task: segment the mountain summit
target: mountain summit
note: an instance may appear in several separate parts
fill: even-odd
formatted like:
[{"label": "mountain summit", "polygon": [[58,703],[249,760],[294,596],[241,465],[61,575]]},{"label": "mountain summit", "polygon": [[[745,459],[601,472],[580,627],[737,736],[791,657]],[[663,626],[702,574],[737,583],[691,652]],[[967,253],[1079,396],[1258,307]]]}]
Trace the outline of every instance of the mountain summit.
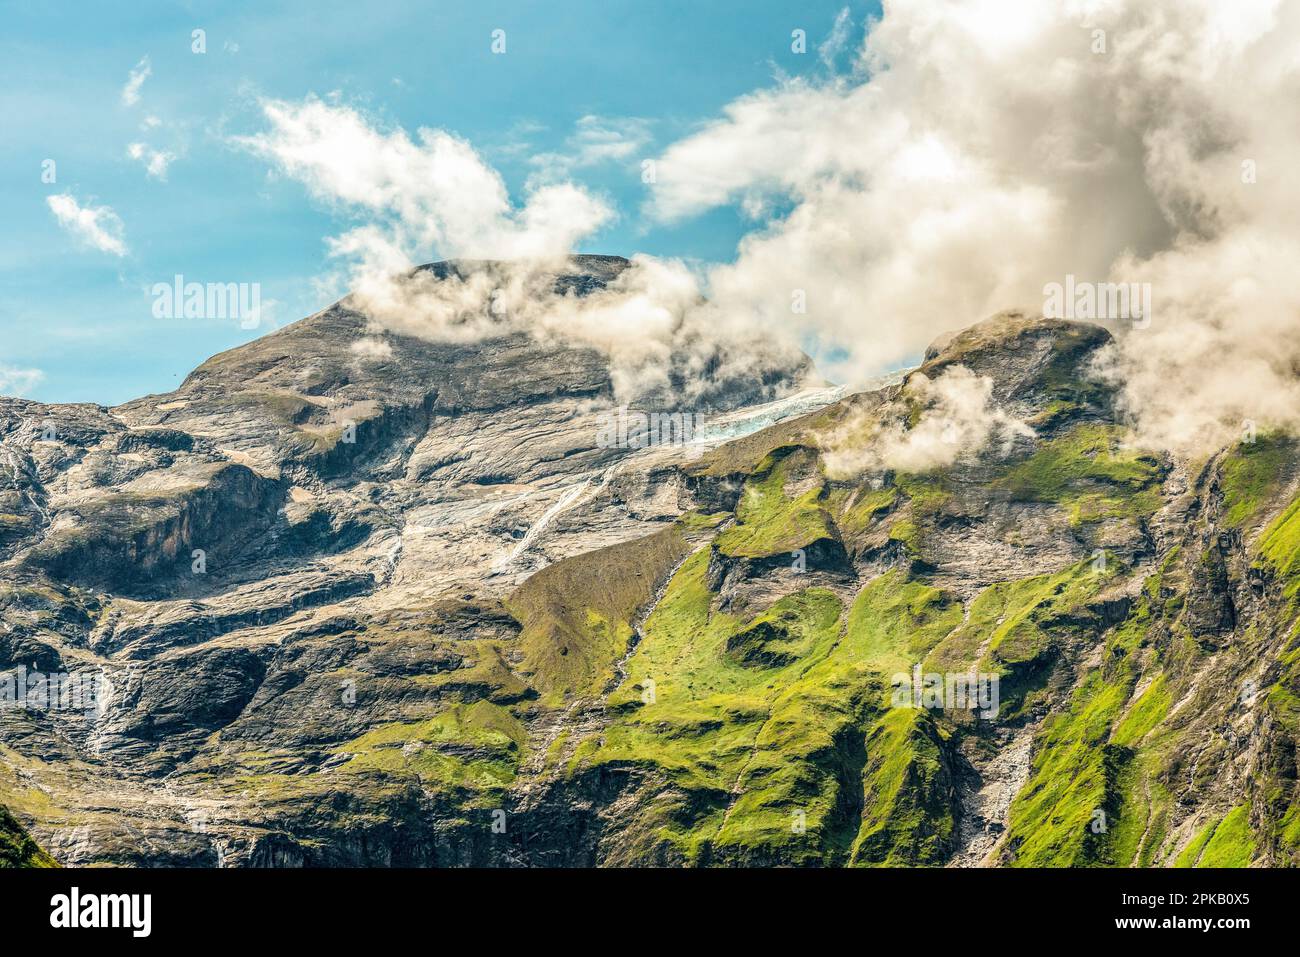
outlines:
[{"label": "mountain summit", "polygon": [[[1003,865],[1296,863],[1295,617],[1297,447],[1285,436],[1259,436],[1195,463],[1130,447],[1114,394],[1088,372],[1110,336],[1098,327],[1008,313],[943,339],[902,379],[858,394],[801,389],[806,365],[714,386],[703,429],[665,442],[600,442],[617,400],[601,353],[516,332],[468,344],[386,332],[344,303],[202,364],[176,392],[109,409],[0,400],[0,453],[9,470],[0,499],[0,666],[25,675],[100,675],[107,690],[93,707],[0,710],[0,800],[59,863],[225,865]],[[585,256],[555,279],[559,295],[589,295],[616,278],[623,260]],[[441,281],[490,266],[445,262],[424,268]]]}]

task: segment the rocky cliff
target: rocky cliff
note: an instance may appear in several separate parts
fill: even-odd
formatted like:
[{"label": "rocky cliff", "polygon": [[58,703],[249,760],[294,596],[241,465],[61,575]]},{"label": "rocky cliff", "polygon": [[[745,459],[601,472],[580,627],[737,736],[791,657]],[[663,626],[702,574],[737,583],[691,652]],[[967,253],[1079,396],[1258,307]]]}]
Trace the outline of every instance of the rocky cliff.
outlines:
[{"label": "rocky cliff", "polygon": [[[1297,862],[1296,775],[1300,454],[1289,436],[1260,435],[1197,462],[1131,448],[1112,392],[1088,371],[1110,336],[1098,327],[1005,314],[937,344],[910,376],[869,392],[805,391],[807,366],[775,364],[744,380],[709,382],[706,429],[687,443],[610,445],[597,437],[616,399],[600,353],[514,333],[468,345],[383,333],[345,303],[204,363],[177,391],[112,409],[0,400],[0,668],[26,675],[95,675],[105,690],[93,706],[0,709],[0,800],[60,864],[211,865],[1203,865]],[[879,466],[846,474],[828,465],[842,446],[923,421],[918,385],[957,366],[990,381],[991,403],[1025,427],[1001,441],[917,472]],[[996,678],[996,702],[899,700],[899,676]],[[556,289],[582,296],[616,276],[622,260],[579,257]]]}]

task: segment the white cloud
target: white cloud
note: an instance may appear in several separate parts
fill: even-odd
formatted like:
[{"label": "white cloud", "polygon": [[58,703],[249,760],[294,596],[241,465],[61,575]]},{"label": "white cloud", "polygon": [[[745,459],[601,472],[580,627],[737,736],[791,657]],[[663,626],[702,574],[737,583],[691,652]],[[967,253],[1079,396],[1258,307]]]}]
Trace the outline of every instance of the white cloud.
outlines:
[{"label": "white cloud", "polygon": [[[823,351],[832,375],[852,382],[914,359],[935,336],[1008,308],[1041,309],[1046,284],[1065,280],[1151,282],[1155,311],[1149,329],[1116,327],[1122,341],[1106,361],[1148,441],[1182,447],[1222,439],[1243,422],[1300,425],[1300,291],[1291,280],[1299,252],[1300,184],[1289,172],[1300,147],[1300,0],[917,0],[887,3],[850,74],[821,82],[793,79],[729,103],[717,120],[663,151],[648,214],[672,222],[733,202],[759,223],[740,243],[735,261],[709,269],[701,281],[681,264],[642,258],[609,292],[581,301],[551,302],[535,265],[460,281],[393,284],[392,277],[424,259],[454,257],[555,261],[612,218],[605,201],[562,177],[598,163],[629,161],[647,143],[646,129],[585,117],[561,153],[543,156],[521,202],[512,202],[501,178],[468,143],[444,131],[385,129],[353,109],[317,100],[263,102],[269,129],[241,143],[362,222],[330,241],[331,252],[356,265],[348,283],[382,323],[414,334],[473,338],[508,326],[595,343],[617,358],[620,382],[662,381],[668,352],[683,350],[704,364],[721,352],[742,369],[757,342],[779,350],[796,341]],[[853,25],[843,16],[821,50],[834,63]],[[894,449],[905,460],[924,432]],[[988,411],[970,389],[956,395]],[[1258,181],[1242,182],[1248,160]]]},{"label": "white cloud", "polygon": [[[439,340],[470,341],[516,331],[598,348],[610,356],[615,387],[621,397],[669,388],[671,363],[686,363],[700,384],[722,364],[729,373],[743,375],[782,349],[752,335],[749,326],[702,307],[697,279],[683,264],[641,257],[606,289],[581,298],[554,294],[554,272],[581,239],[589,236],[613,215],[604,202],[569,181],[528,187],[521,205],[513,205],[501,178],[468,143],[442,131],[422,129],[413,137],[402,129],[384,130],[354,109],[309,98],[299,103],[268,101],[262,105],[270,129],[238,140],[244,147],[272,162],[277,170],[303,183],[314,196],[364,221],[327,240],[330,253],[349,265],[348,273],[322,284],[337,291],[351,290],[352,302],[383,329]],[[442,281],[427,272],[408,275],[418,262],[442,258],[497,260],[505,264]],[[588,124],[583,140],[588,156],[617,155],[627,150]],[[368,343],[359,354],[372,355]]]},{"label": "white cloud", "polygon": [[575,131],[566,141],[563,151],[538,154],[530,158],[530,163],[537,168],[544,179],[567,176],[575,170],[594,166],[609,162],[625,162],[635,157],[650,141],[650,123],[643,118],[605,118],[587,114],[578,120]]},{"label": "white cloud", "polygon": [[625,160],[631,157],[649,141],[649,123],[644,119],[631,117],[619,118],[604,118],[588,114],[578,121],[575,133],[569,141],[574,150],[577,166],[587,166],[609,161]]},{"label": "white cloud", "polygon": [[158,180],[165,181],[168,167],[172,161],[176,158],[175,154],[165,150],[156,150],[143,143],[137,142],[129,144],[127,152],[131,158],[141,162],[145,167],[147,175]]},{"label": "white cloud", "polygon": [[130,72],[128,79],[121,92],[121,102],[127,106],[134,106],[140,102],[140,91],[145,81],[152,74],[149,56],[145,55]]},{"label": "white cloud", "polygon": [[44,374],[41,370],[32,368],[24,369],[14,367],[0,363],[0,395],[7,395],[21,398],[44,379]]},{"label": "white cloud", "polygon": [[[736,260],[707,277],[711,303],[724,314],[752,317],[755,329],[780,330],[849,351],[834,373],[853,380],[914,358],[933,337],[1006,308],[1042,309],[1044,286],[1070,274],[1087,281],[1151,281],[1155,314],[1149,329],[1126,328],[1109,362],[1148,441],[1182,447],[1221,440],[1240,429],[1242,420],[1300,426],[1300,290],[1292,280],[1299,251],[1300,183],[1289,172],[1300,147],[1300,0],[1244,0],[1229,7],[1215,0],[887,0],[862,49],[856,73],[821,84],[792,80],[732,102],[718,120],[663,152],[649,213],[668,222],[734,201],[766,220],[741,242]],[[806,295],[807,313],[791,313],[795,290]],[[1257,183],[1242,182],[1244,162],[1255,163]]]},{"label": "white cloud", "polygon": [[[896,470],[913,474],[947,466],[981,453],[996,441],[1005,453],[1017,438],[1033,437],[1032,428],[991,403],[993,383],[989,377],[976,375],[964,365],[945,368],[934,380],[919,371],[911,375],[892,406],[883,410],[872,408],[851,416],[834,431],[821,437],[828,474],[841,479],[869,471]],[[920,418],[911,423],[912,408],[920,408]]]},{"label": "white cloud", "polygon": [[834,68],[836,58],[842,54],[849,45],[852,27],[851,10],[847,7],[843,7],[838,14],[830,33],[824,41],[818,46],[818,55],[824,65],[829,68]]},{"label": "white cloud", "polygon": [[70,193],[47,196],[47,203],[60,225],[78,239],[99,250],[118,256],[124,256],[127,252],[122,221],[109,206],[81,206]]},{"label": "white cloud", "polygon": [[[702,310],[697,280],[683,264],[641,257],[606,289],[581,298],[554,294],[554,275],[579,240],[590,235],[613,215],[603,201],[570,182],[549,183],[527,189],[522,204],[512,204],[502,179],[469,144],[440,130],[420,130],[413,138],[402,129],[384,130],[354,109],[309,98],[297,104],[270,100],[262,105],[271,128],[240,143],[275,164],[277,170],[304,183],[313,195],[364,221],[327,241],[330,253],[348,265],[348,274],[326,285],[351,292],[351,303],[373,319],[378,328],[436,340],[471,341],[516,332],[598,348],[609,356],[615,388],[620,397],[670,390],[673,362],[697,386],[722,364],[730,374],[744,375],[778,350],[731,319]],[[494,260],[503,264],[438,281],[429,271],[409,275],[418,262],[443,258]]]},{"label": "white cloud", "polygon": [[[789,369],[799,356],[774,337],[754,337],[752,328],[730,316],[718,314],[701,301],[698,280],[683,263],[638,256],[608,286],[581,297],[554,293],[554,261],[520,260],[441,279],[426,271],[407,278],[378,267],[354,275],[350,304],[366,314],[380,329],[440,341],[472,342],[521,331],[540,339],[597,348],[608,357],[615,394],[625,401],[655,393],[690,403],[719,379],[730,378],[753,381],[774,368]],[[399,250],[389,249],[393,265],[406,262]],[[362,246],[379,247],[381,241],[364,239]]]},{"label": "white cloud", "polygon": [[267,100],[261,104],[270,129],[237,142],[275,164],[280,171],[304,183],[315,197],[370,216],[372,223],[335,239],[334,250],[393,268],[404,257],[433,255],[478,258],[553,258],[567,253],[579,239],[589,235],[612,218],[612,210],[601,200],[571,183],[555,183],[531,190],[520,207],[512,204],[503,180],[466,141],[442,130],[421,128],[412,139],[402,128],[385,131],[354,109],[310,97],[300,103]]},{"label": "white cloud", "polygon": [[393,354],[392,345],[383,339],[373,337],[367,337],[354,341],[350,347],[350,351],[362,358],[379,360],[391,358]]}]

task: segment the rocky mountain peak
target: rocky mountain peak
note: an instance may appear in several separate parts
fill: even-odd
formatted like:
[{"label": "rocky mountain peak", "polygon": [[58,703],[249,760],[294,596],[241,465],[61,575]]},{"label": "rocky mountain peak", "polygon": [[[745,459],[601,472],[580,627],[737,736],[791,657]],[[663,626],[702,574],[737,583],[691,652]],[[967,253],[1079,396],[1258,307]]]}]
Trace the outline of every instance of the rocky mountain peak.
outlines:
[{"label": "rocky mountain peak", "polygon": [[[383,333],[388,350],[352,348],[377,336],[368,317],[342,304],[205,363],[176,392],[109,409],[0,400],[0,667],[102,675],[111,690],[93,713],[8,708],[0,714],[0,802],[13,812],[9,842],[36,860],[23,829],[59,862],[217,865],[902,864],[1295,863],[1296,721],[1293,635],[1300,453],[1290,437],[1269,435],[1194,464],[1132,448],[1110,392],[1090,371],[1110,335],[1097,326],[1005,313],[934,343],[918,371],[852,396],[826,389],[753,405],[771,394],[732,389],[698,434],[650,444],[599,440],[611,403],[608,361],[599,353],[515,335],[466,345]],[[958,364],[991,381],[993,408],[1026,424],[1011,441],[860,471],[829,467],[843,445],[930,435],[908,376],[939,378]],[[897,705],[897,681],[916,674],[980,680],[975,698]],[[627,263],[583,256],[556,286],[587,295]],[[441,281],[484,264],[432,264]],[[507,812],[507,833],[492,830],[492,810]]]},{"label": "rocky mountain peak", "polygon": [[1096,403],[1109,398],[1110,388],[1098,379],[1091,364],[1101,350],[1114,340],[1110,332],[1097,324],[1076,321],[1048,319],[1018,310],[1004,311],[967,328],[939,336],[925,351],[923,362],[916,372],[933,377],[958,364],[992,380],[994,400],[1032,413],[1041,412],[1054,400]]},{"label": "rocky mountain peak", "polygon": [[[588,254],[578,254],[569,257],[564,266],[555,270],[553,288],[555,293],[561,295],[569,294],[584,295],[609,285],[631,265],[629,260],[621,256]],[[453,278],[463,280],[477,273],[503,273],[511,264],[488,260],[474,260],[459,259],[434,262],[417,267],[417,272],[427,272],[442,280]]]}]

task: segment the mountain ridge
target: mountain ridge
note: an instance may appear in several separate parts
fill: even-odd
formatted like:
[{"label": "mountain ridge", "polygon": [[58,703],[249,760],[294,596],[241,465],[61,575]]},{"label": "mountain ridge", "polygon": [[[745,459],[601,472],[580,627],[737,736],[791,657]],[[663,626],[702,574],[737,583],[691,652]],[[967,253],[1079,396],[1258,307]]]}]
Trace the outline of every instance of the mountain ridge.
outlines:
[{"label": "mountain ridge", "polygon": [[[1268,434],[1195,461],[1131,447],[1115,393],[1090,370],[1111,336],[1099,327],[1008,312],[937,340],[916,370],[870,391],[761,405],[800,380],[724,388],[735,421],[763,425],[742,435],[632,449],[599,447],[598,419],[615,401],[596,353],[516,341],[482,351],[385,334],[394,356],[355,358],[350,344],[375,333],[367,317],[339,305],[201,365],[177,391],[108,409],[0,401],[0,445],[11,474],[0,504],[0,667],[98,671],[113,684],[109,704],[95,717],[15,708],[0,714],[0,800],[59,863],[252,866],[881,865],[1283,864],[1297,861],[1294,581],[1300,567],[1294,503],[1300,460],[1292,438]],[[956,368],[986,384],[993,409],[1026,427],[912,473],[879,459],[844,475],[827,464],[889,436],[911,439],[937,406],[934,387]],[[893,705],[899,677],[920,673],[997,677],[997,712]],[[293,350],[311,345],[314,362],[298,369]],[[575,285],[596,288],[615,264]]]}]

